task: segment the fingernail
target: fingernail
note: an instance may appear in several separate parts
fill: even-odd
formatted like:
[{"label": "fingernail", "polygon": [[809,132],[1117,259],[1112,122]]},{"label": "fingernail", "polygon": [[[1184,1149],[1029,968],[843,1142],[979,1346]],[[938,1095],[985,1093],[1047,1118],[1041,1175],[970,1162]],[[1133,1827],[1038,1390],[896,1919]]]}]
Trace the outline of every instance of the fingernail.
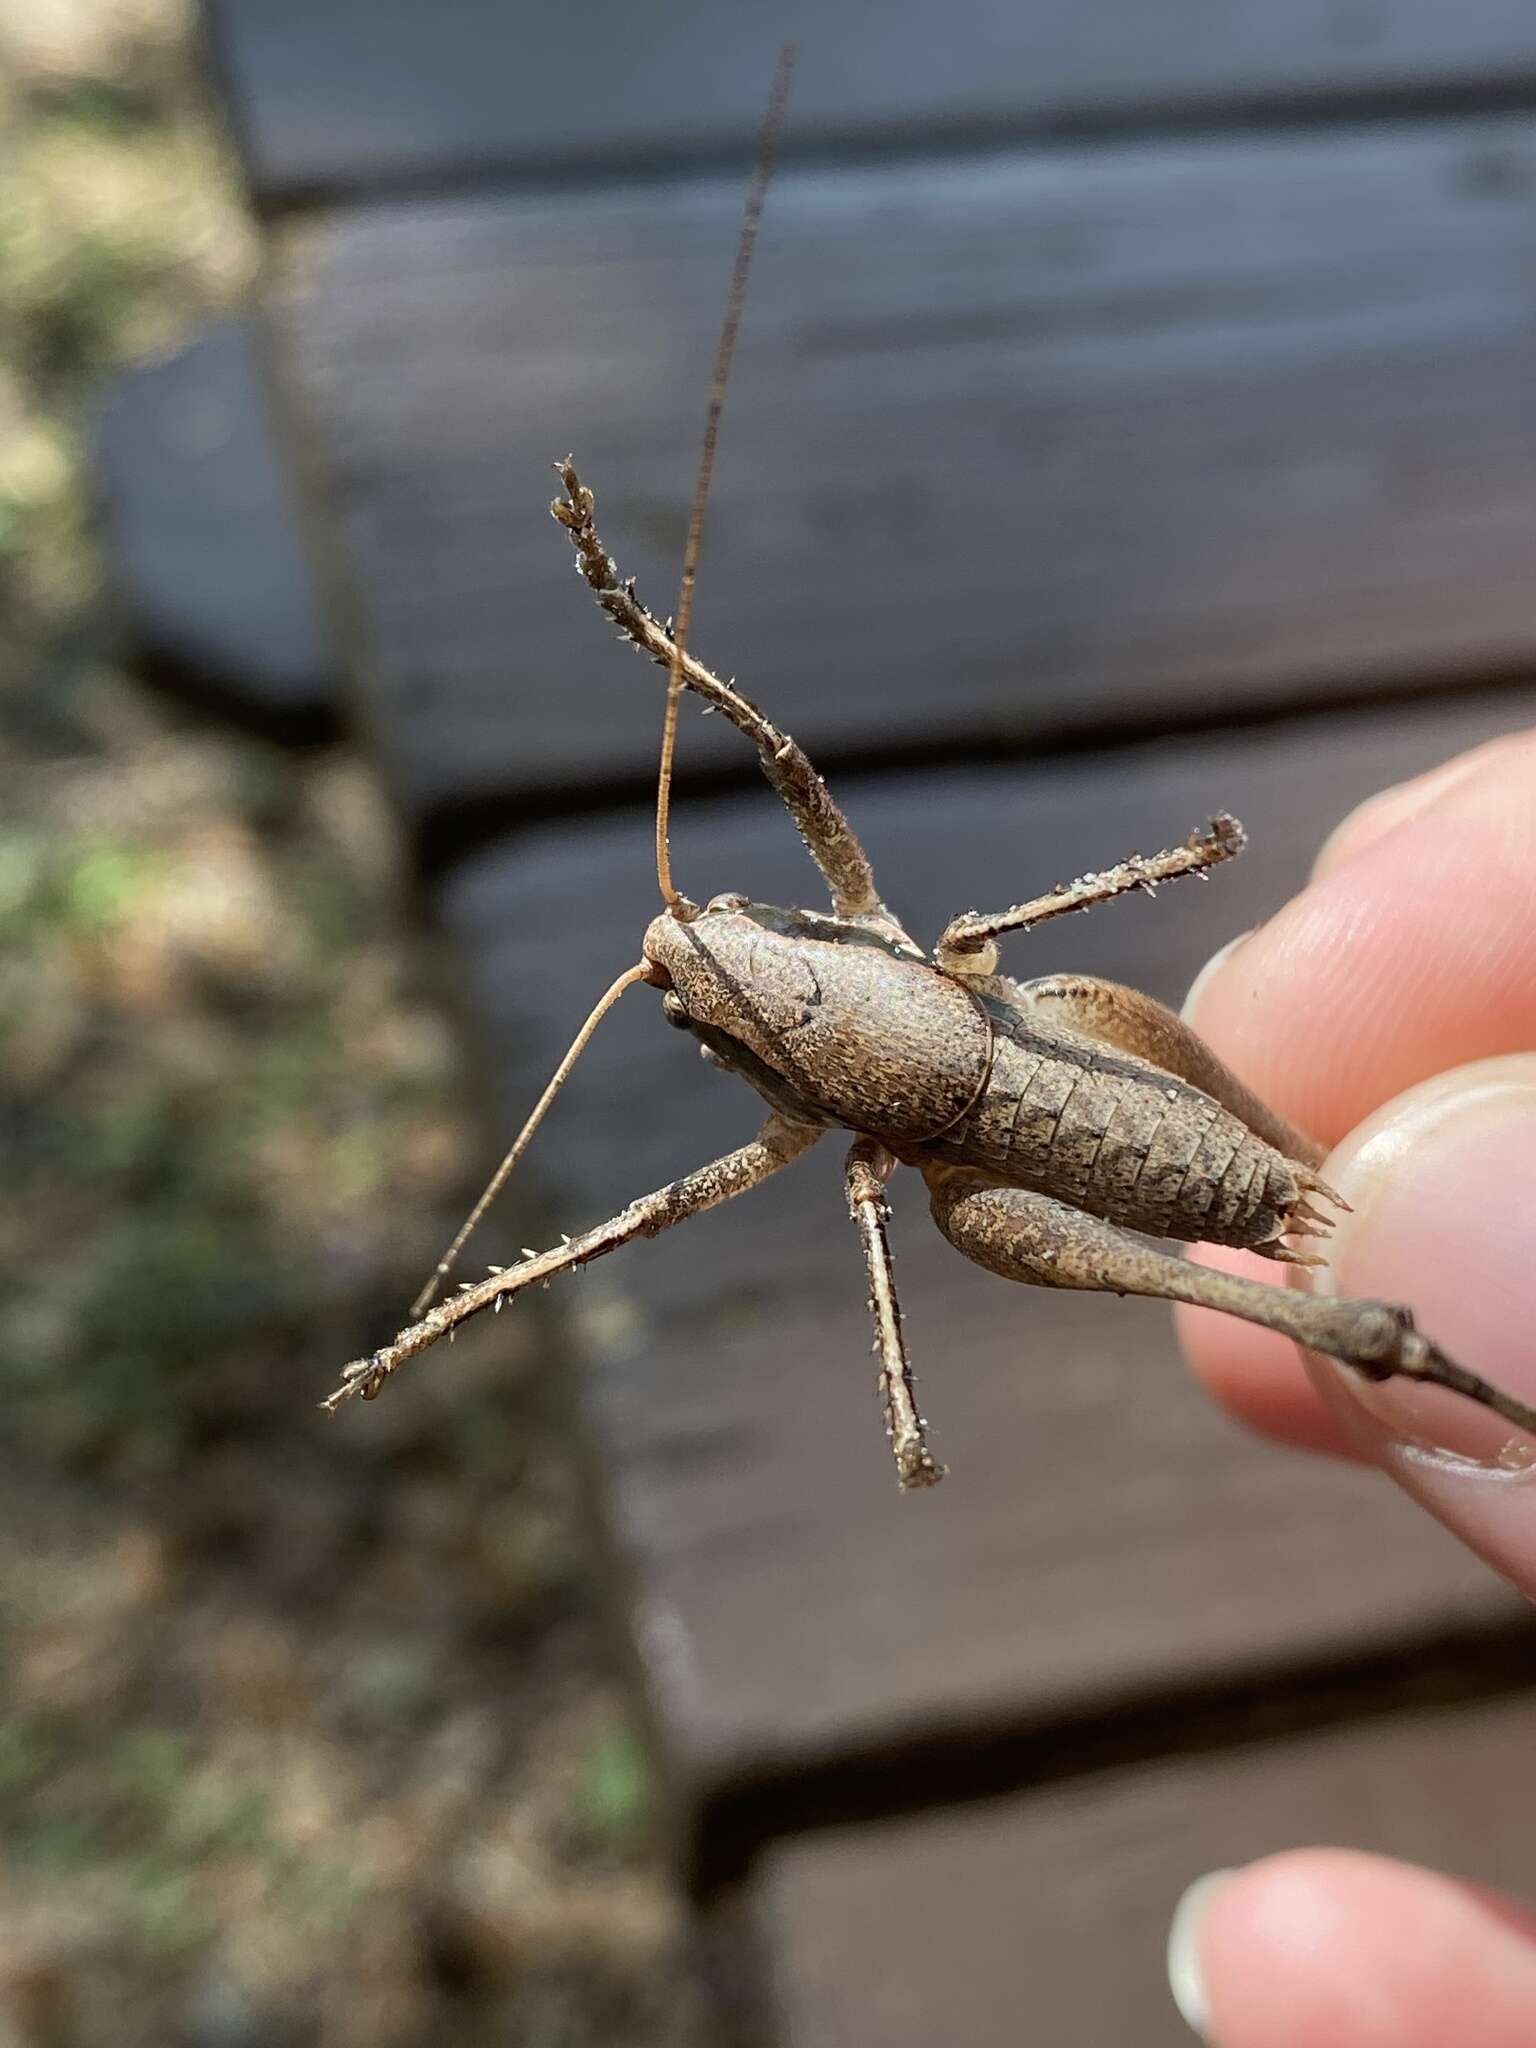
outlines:
[{"label": "fingernail", "polygon": [[1225,1867],[1209,1873],[1194,1881],[1179,1898],[1171,1922],[1167,1947],[1167,1974],[1172,1998],[1182,2018],[1200,2039],[1207,2040],[1208,2012],[1200,1945],[1207,1916],[1215,1897],[1234,1873]]},{"label": "fingernail", "polygon": [[1253,927],[1240,933],[1219,949],[1200,970],[1191,985],[1180,1011],[1181,1020],[1193,1026],[1200,1001],[1207,986],[1221,968],[1227,963],[1234,953],[1252,937],[1257,927]]},{"label": "fingernail", "polygon": [[[1481,1062],[1438,1077],[1395,1099],[1359,1128],[1324,1167],[1324,1174],[1354,1208],[1336,1226],[1326,1267],[1315,1273],[1318,1292],[1388,1301],[1410,1307],[1419,1328],[1457,1362],[1526,1402],[1536,1399],[1536,1057],[1526,1054]],[[1322,1374],[1352,1407],[1397,1440],[1492,1464],[1528,1464],[1536,1457],[1536,1446],[1491,1412],[1444,1390],[1399,1378],[1373,1382],[1329,1361]]]}]

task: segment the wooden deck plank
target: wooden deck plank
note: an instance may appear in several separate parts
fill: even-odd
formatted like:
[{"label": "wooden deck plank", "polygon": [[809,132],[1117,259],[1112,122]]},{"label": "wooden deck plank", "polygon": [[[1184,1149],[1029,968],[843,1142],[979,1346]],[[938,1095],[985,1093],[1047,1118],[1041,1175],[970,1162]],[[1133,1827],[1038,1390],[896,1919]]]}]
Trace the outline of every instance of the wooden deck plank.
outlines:
[{"label": "wooden deck plank", "polygon": [[[876,1414],[862,1274],[842,1208],[836,1141],[744,1201],[595,1268],[551,1298],[585,1362],[583,1382],[657,1716],[686,1800],[844,1748],[1098,1702],[1142,1686],[1219,1680],[1522,1612],[1511,1595],[1374,1477],[1247,1441],[1186,1385],[1160,1306],[1015,1289],[966,1265],[930,1228],[920,1190],[903,1174],[893,1190],[898,1271],[925,1404],[952,1475],[931,1495],[898,1497]],[[1210,881],[1072,920],[1012,950],[1019,971],[1095,968],[1174,1000],[1215,945],[1269,913],[1302,879],[1320,837],[1355,799],[1536,712],[1529,692],[1440,710],[1322,721],[1069,763],[857,783],[843,792],[892,899],[930,936],[953,908],[1028,892],[1137,847],[1165,844],[1218,805],[1234,806],[1254,830],[1254,851]],[[630,959],[655,904],[648,816],[632,814],[530,833],[459,871],[441,898],[508,1129],[519,1119],[595,994]],[[607,1021],[531,1156],[520,1190],[475,1257],[503,1259],[555,1218],[572,1231],[751,1133],[756,1098],[705,1068],[640,990]],[[767,792],[758,798],[683,809],[673,840],[681,884],[697,895],[737,886],[773,901],[808,900],[814,875]],[[451,1373],[470,1342],[495,1348],[495,1324],[417,1370]]]},{"label": "wooden deck plank", "polygon": [[218,710],[275,731],[303,735],[331,728],[340,688],[335,657],[313,572],[299,537],[293,480],[276,444],[267,394],[248,321],[219,321],[165,359],[122,372],[114,383],[95,423],[91,453],[96,501],[125,635],[140,660]]},{"label": "wooden deck plank", "polygon": [[[1309,134],[787,173],[777,188],[725,431],[693,642],[797,729],[813,713],[824,758],[1181,719],[1505,669],[1536,657],[1536,316],[1527,258],[1536,229],[1536,122],[1505,118],[1336,135]],[[739,190],[736,179],[358,209],[293,241],[281,325],[307,449],[353,569],[378,746],[408,813],[651,775],[655,708],[643,688],[606,696],[609,652],[546,513],[550,459],[573,447],[599,496],[604,537],[659,610],[670,605]],[[716,723],[690,739],[689,763],[729,761],[732,738]]]},{"label": "wooden deck plank", "polygon": [[1187,2048],[1191,2038],[1166,1992],[1163,1958],[1172,1904],[1195,1876],[1292,1847],[1328,1841],[1415,1860],[1522,1893],[1536,1893],[1536,1845],[1512,1815],[1536,1736],[1536,1699],[1526,1695],[1496,1703],[1414,1712],[1312,1737],[1091,1779],[1017,1800],[790,1844],[766,1858],[759,1904],[783,2022],[779,2048],[833,2048],[876,2039],[886,2048],[991,2048],[1027,2040],[1032,2048],[1099,2048],[1122,2041],[1144,2048]]},{"label": "wooden deck plank", "polygon": [[[729,10],[687,3],[650,15],[641,29],[616,0],[594,0],[582,10],[513,11],[493,0],[313,0],[204,0],[251,182],[263,203],[409,180],[703,152],[739,144],[753,132],[787,16],[776,0],[741,0]],[[857,6],[821,7],[809,25],[793,115],[795,142],[851,144],[924,130],[950,132],[1200,115],[1267,102],[1302,108],[1312,99],[1483,90],[1501,94],[1536,73],[1536,26],[1522,0],[1468,0],[1451,10],[1432,0],[1394,0],[1389,8],[1316,0],[1276,9],[1260,0],[1123,0],[1094,7],[1002,8],[972,0],[938,11],[912,0],[884,7],[877,35]]]}]

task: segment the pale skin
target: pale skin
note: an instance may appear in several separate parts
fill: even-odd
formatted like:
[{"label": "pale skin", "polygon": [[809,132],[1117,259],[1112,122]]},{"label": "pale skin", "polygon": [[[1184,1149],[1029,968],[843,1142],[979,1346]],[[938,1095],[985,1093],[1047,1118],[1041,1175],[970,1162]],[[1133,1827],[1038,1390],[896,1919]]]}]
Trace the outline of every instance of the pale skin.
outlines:
[{"label": "pale skin", "polygon": [[[1520,733],[1480,749],[1364,805],[1326,843],[1309,887],[1257,932],[1219,958],[1193,991],[1190,1019],[1268,1100],[1333,1146],[1323,1169],[1357,1207],[1336,1245],[1339,1287],[1410,1291],[1427,1324],[1519,1395],[1536,1389],[1536,1273],[1536,742],[1536,733]],[[1413,1866],[1336,1849],[1301,1849],[1262,1859],[1215,1887],[1197,1931],[1208,2039],[1224,2048],[1525,2048],[1536,2036],[1536,1915],[1529,1906]],[[1317,1451],[1371,1460],[1530,1597],[1536,1598],[1536,1470],[1498,1462],[1498,1442],[1474,1440],[1450,1410],[1404,1407],[1395,1388],[1362,1389],[1346,1373],[1229,1318],[1179,1311],[1187,1349],[1203,1385],[1238,1418],[1276,1439]],[[1309,1057],[1307,1019],[1330,1017],[1330,1060]],[[1491,1460],[1479,1465],[1434,1454],[1425,1436]],[[1526,1831],[1530,1817],[1516,1795],[1510,1825]]]}]

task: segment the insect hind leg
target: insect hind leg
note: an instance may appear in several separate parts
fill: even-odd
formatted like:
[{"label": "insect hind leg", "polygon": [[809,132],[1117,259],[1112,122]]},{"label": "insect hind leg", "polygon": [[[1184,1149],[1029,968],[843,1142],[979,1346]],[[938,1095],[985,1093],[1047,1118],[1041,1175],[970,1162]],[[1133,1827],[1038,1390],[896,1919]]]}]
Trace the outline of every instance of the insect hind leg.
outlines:
[{"label": "insect hind leg", "polygon": [[1379,1301],[1323,1298],[1193,1264],[1043,1194],[996,1186],[974,1174],[939,1166],[925,1170],[934,1218],[943,1234],[966,1256],[1002,1277],[1039,1285],[1155,1297],[1214,1309],[1274,1330],[1307,1348],[1329,1355],[1373,1382],[1399,1376],[1441,1386],[1493,1411],[1525,1433],[1536,1436],[1536,1410],[1459,1365],[1414,1328],[1409,1310]]}]

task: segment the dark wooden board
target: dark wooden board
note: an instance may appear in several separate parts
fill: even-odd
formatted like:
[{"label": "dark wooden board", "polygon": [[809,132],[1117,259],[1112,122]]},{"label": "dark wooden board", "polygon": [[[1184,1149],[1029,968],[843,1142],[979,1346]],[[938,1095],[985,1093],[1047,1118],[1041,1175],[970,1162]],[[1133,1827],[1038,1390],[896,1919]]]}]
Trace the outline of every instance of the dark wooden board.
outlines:
[{"label": "dark wooden board", "polygon": [[338,692],[337,674],[311,568],[297,531],[293,481],[277,447],[250,323],[233,320],[217,324],[166,359],[123,373],[112,386],[93,430],[92,465],[99,519],[126,632],[139,655],[219,706],[285,729],[315,727],[331,716]]},{"label": "dark wooden board", "polygon": [[1030,2048],[1189,2048],[1191,2038],[1165,1989],[1164,1954],[1170,1912],[1183,1887],[1201,1873],[1321,1841],[1400,1856],[1528,1894],[1536,1891],[1536,1858],[1527,1799],[1536,1702],[1527,1694],[1496,1704],[1412,1713],[1309,1738],[1093,1779],[1013,1801],[787,1845],[767,1857],[759,1898],[783,2023],[778,2048],[838,2048],[873,2040],[888,2048],[996,2048],[1027,2041]]},{"label": "dark wooden board", "polygon": [[[1536,306],[1527,284],[1536,228],[1536,122],[1506,119],[1360,132],[1034,153],[785,174],[776,190],[725,430],[693,643],[832,757],[1186,718],[1504,668],[1536,657]],[[739,192],[735,180],[358,209],[293,239],[280,324],[305,449],[352,566],[378,748],[407,811],[652,773],[655,704],[584,598],[546,509],[550,459],[573,447],[599,497],[605,539],[659,610],[671,604]],[[687,763],[728,762],[733,740],[718,721],[689,736]]]},{"label": "dark wooden board", "polygon": [[613,0],[596,0],[581,10],[512,8],[494,0],[204,0],[252,188],[265,203],[404,180],[681,155],[740,145],[755,129],[778,44],[803,25],[806,43],[793,106],[794,142],[847,144],[922,131],[1010,130],[1088,120],[1138,121],[1272,103],[1485,89],[1503,95],[1536,73],[1536,25],[1522,0],[1468,0],[1450,9],[1433,0],[1304,0],[1282,9],[1258,0],[1126,0],[1098,6],[1001,7],[973,0],[938,11],[919,0],[887,0],[875,23],[861,6],[822,6],[800,23],[775,0],[740,0],[727,10],[694,1],[636,15]]},{"label": "dark wooden board", "polygon": [[[836,1139],[748,1198],[593,1268],[550,1296],[578,1349],[612,1524],[629,1572],[634,1627],[670,1757],[688,1798],[703,1798],[752,1771],[794,1770],[838,1750],[1089,1705],[1139,1688],[1240,1678],[1302,1658],[1340,1656],[1521,1611],[1494,1580],[1371,1475],[1251,1442],[1207,1407],[1183,1377],[1161,1306],[1014,1288],[967,1265],[932,1230],[918,1183],[902,1174],[893,1188],[898,1273],[926,1408],[952,1475],[931,1494],[898,1496],[876,1412],[862,1270],[843,1210]],[[1531,692],[1439,711],[1329,720],[1076,762],[856,783],[844,791],[891,899],[930,937],[954,908],[1011,899],[1124,853],[1167,843],[1223,803],[1246,817],[1255,848],[1208,883],[1118,904],[1013,945],[1016,971],[1093,968],[1175,1000],[1211,949],[1277,906],[1302,879],[1319,838],[1355,799],[1536,713]],[[597,992],[632,958],[655,903],[648,815],[629,813],[575,827],[539,829],[464,868],[441,897],[508,1130],[516,1125]],[[743,1140],[757,1125],[756,1097],[703,1066],[640,990],[607,1021],[531,1154],[509,1216],[488,1230],[476,1262],[596,1221],[644,1189]],[[698,896],[735,886],[776,901],[814,900],[814,872],[768,793],[683,811],[673,842],[681,884]],[[416,1371],[450,1374],[470,1343],[496,1347],[494,1323]]]}]

